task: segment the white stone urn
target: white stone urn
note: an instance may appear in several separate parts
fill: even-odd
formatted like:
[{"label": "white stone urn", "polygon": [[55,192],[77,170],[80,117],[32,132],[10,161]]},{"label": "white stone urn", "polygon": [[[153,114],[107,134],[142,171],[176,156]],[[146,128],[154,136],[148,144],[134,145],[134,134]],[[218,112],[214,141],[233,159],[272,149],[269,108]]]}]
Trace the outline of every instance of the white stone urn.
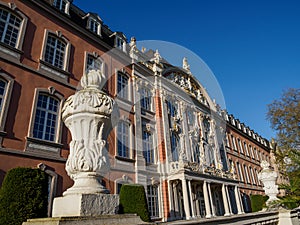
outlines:
[{"label": "white stone urn", "polygon": [[269,198],[266,203],[268,207],[268,204],[269,206],[271,202],[279,200],[277,197],[276,197],[279,192],[278,189],[278,185],[276,185],[276,181],[278,176],[276,172],[270,168],[270,164],[266,161],[263,160],[261,163],[262,170],[258,175],[258,179],[262,181],[264,187],[265,193]]},{"label": "white stone urn", "polygon": [[82,89],[68,98],[64,104],[62,111],[62,119],[67,127],[70,131],[72,136],[72,140],[70,143],[70,153],[67,160],[66,167],[67,174],[74,180],[74,185],[63,193],[64,196],[70,194],[85,194],[108,193],[108,190],[101,184],[102,178],[108,171],[110,167],[110,163],[107,148],[106,140],[113,126],[111,121],[117,122],[118,118],[118,111],[114,100],[101,91],[101,86],[102,88],[105,81],[104,75],[98,70],[91,70],[81,78],[81,83]]}]

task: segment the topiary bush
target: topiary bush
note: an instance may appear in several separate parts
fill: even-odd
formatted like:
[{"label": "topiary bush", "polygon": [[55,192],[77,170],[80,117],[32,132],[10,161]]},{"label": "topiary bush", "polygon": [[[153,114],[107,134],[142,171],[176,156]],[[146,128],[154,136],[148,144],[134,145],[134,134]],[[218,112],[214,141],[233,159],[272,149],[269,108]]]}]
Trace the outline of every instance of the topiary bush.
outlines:
[{"label": "topiary bush", "polygon": [[148,222],[150,221],[150,216],[147,203],[145,191],[144,187],[142,185],[134,184],[123,184],[121,188],[119,196],[120,196],[120,205],[119,212],[120,214],[127,213],[136,213],[143,221]]},{"label": "topiary bush", "polygon": [[25,221],[30,218],[47,217],[48,193],[48,178],[46,174],[42,171],[38,169],[24,168],[16,168],[9,171],[8,172],[5,177],[0,190],[0,225],[21,225]]},{"label": "topiary bush", "polygon": [[264,206],[265,208],[266,206],[266,201],[268,200],[268,196],[258,195],[252,195],[250,196],[252,212],[257,212],[262,210]]}]

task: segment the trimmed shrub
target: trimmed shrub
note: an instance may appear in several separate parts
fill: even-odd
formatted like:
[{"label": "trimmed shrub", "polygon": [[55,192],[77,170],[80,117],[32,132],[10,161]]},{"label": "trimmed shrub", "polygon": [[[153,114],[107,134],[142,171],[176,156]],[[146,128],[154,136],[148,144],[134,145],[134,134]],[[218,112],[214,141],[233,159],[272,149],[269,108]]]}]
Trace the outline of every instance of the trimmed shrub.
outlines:
[{"label": "trimmed shrub", "polygon": [[144,187],[142,185],[134,184],[123,184],[120,191],[120,206],[119,210],[120,214],[127,213],[129,214],[136,213],[143,221],[148,222],[150,221],[150,215],[148,209],[145,191]]},{"label": "trimmed shrub", "polygon": [[265,208],[266,206],[266,201],[268,200],[268,196],[258,195],[252,195],[250,196],[252,212],[257,212],[262,210],[264,206]]},{"label": "trimmed shrub", "polygon": [[48,182],[47,175],[42,171],[38,169],[24,168],[16,168],[9,171],[8,172],[5,177],[2,186],[0,190],[0,225],[21,225],[25,221],[30,218],[47,217],[48,195]]}]

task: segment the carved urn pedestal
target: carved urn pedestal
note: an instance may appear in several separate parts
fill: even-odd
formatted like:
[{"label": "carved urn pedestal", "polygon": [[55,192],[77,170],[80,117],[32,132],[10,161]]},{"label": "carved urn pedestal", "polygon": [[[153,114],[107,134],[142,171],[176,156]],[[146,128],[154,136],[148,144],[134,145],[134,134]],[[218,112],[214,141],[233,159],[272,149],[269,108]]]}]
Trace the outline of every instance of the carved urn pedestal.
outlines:
[{"label": "carved urn pedestal", "polygon": [[72,140],[70,143],[70,153],[67,160],[66,167],[67,174],[74,180],[74,185],[65,191],[62,197],[55,198],[53,203],[52,218],[30,219],[22,225],[87,225],[110,224],[143,224],[142,220],[137,215],[115,215],[118,213],[119,199],[118,195],[109,194],[109,192],[102,184],[102,178],[110,170],[110,162],[107,149],[107,138],[113,126],[112,122],[117,123],[118,119],[118,111],[113,99],[100,90],[103,86],[104,78],[100,71],[91,70],[81,78],[81,86],[84,88],[68,98],[64,105],[62,112],[62,119],[72,135]]},{"label": "carved urn pedestal", "polygon": [[108,171],[110,167],[106,140],[112,128],[112,116],[116,115],[117,111],[114,102],[114,100],[101,91],[101,86],[103,86],[104,78],[100,71],[91,70],[81,78],[81,86],[84,88],[68,98],[63,106],[62,115],[62,119],[72,135],[72,140],[70,143],[70,153],[67,160],[66,167],[67,174],[74,180],[74,185],[63,193],[63,197],[54,198],[52,217],[68,216],[94,216],[116,214],[119,203],[119,199],[118,195],[111,195],[107,189],[102,184],[102,178]]},{"label": "carved urn pedestal", "polygon": [[262,181],[264,187],[263,188],[265,191],[265,193],[269,198],[266,203],[268,207],[273,202],[278,200],[280,200],[276,197],[279,192],[278,189],[278,185],[276,185],[277,177],[278,176],[276,172],[274,170],[270,169],[270,164],[266,161],[262,161],[261,164],[262,170],[258,175],[258,179]]}]

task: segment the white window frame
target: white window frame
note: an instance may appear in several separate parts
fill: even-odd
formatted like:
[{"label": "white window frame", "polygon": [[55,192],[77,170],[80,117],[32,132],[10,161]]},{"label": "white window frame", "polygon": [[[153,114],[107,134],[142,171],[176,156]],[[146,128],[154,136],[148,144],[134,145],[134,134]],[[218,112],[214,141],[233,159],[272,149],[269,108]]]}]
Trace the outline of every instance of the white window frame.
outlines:
[{"label": "white window frame", "polygon": [[244,164],[243,167],[245,173],[246,181],[247,184],[251,184],[250,177],[248,172],[248,168],[247,165]]},{"label": "white window frame", "polygon": [[[53,0],[52,6],[58,10],[68,15],[69,15],[69,11],[71,2],[67,0]],[[58,1],[60,2],[60,6],[58,7],[57,8],[54,4]],[[65,2],[65,7],[63,10],[62,6],[62,2]]]},{"label": "white window frame", "polygon": [[[116,156],[124,158],[130,159],[132,158],[131,145],[131,123],[128,121],[122,120],[121,119],[116,127]],[[122,131],[121,133],[119,130],[119,125],[122,124],[126,126],[128,131],[127,134]],[[122,154],[119,154],[119,141],[121,141],[122,146]],[[124,149],[123,149],[124,147],[127,148],[127,155],[123,154]],[[126,138],[127,140],[127,144],[126,142],[124,146],[123,139]],[[119,139],[121,138],[121,140]],[[120,136],[121,134],[121,137]]]},{"label": "white window frame", "polygon": [[[148,208],[150,215],[151,218],[159,218],[160,214],[159,205],[159,187],[156,185],[147,185],[147,193],[146,191],[147,196]],[[152,209],[153,207],[154,211],[154,213]]]},{"label": "white window frame", "polygon": [[90,56],[93,60],[94,60],[99,62],[101,65],[99,69],[103,75],[104,73],[105,75],[105,70],[104,72],[105,67],[105,63],[103,59],[95,52],[91,53],[89,52],[85,52],[84,64],[83,73],[84,74],[86,74],[88,71],[89,70],[88,65],[88,60]]},{"label": "white window frame", "polygon": [[[87,28],[93,33],[98,34],[96,35],[101,36],[101,23],[102,21],[91,16],[89,16],[87,22]],[[93,22],[96,26],[96,30],[93,30],[92,24]]]},{"label": "white window frame", "polygon": [[[130,101],[131,98],[130,93],[130,78],[126,73],[119,71],[117,71],[116,82],[116,95],[119,99],[120,98]],[[127,84],[122,81],[125,79],[127,79]],[[122,87],[121,88],[120,90],[119,88],[119,82]],[[119,81],[119,77],[122,77],[122,80]]]},{"label": "white window frame", "polygon": [[[61,115],[64,98],[62,94],[61,94],[52,87],[47,88],[49,89],[41,88],[36,88],[35,90],[32,107],[31,112],[31,117],[30,117],[28,133],[26,139],[26,150],[37,151],[41,155],[46,152],[47,157],[51,152],[59,155],[60,157],[60,151],[62,147],[63,146],[61,142],[62,132],[62,124]],[[55,98],[59,100],[58,111],[57,123],[54,141],[50,141],[37,138],[33,137],[34,124],[35,120],[38,98],[40,94],[46,94]]]},{"label": "white window frame", "polygon": [[237,167],[236,165],[238,172],[240,181],[244,182],[245,178],[244,180],[244,176],[240,162],[236,162]]},{"label": "white window frame", "polygon": [[[48,89],[40,88],[36,88],[35,91],[34,97],[32,110],[31,114],[30,125],[30,129],[28,133],[28,137],[34,138],[34,137],[33,136],[34,125],[36,114],[38,99],[41,94],[47,95],[56,99],[59,101],[58,105],[57,120],[57,124],[55,134],[55,138],[53,141],[43,140],[45,139],[40,139],[42,141],[58,143],[60,143],[61,139],[61,126],[62,128],[61,112],[64,99],[63,96],[54,89],[51,87]],[[37,139],[39,138],[35,138],[36,140]]]},{"label": "white window frame", "polygon": [[18,35],[16,43],[14,47],[3,42],[0,42],[1,43],[0,47],[0,51],[4,54],[19,60],[21,56],[22,52],[23,43],[26,29],[28,20],[27,16],[20,11],[17,7],[15,3],[5,3],[0,1],[0,8],[1,8],[9,13],[14,15],[20,19],[21,21],[19,28]]},{"label": "white window frame", "polygon": [[231,137],[233,145],[233,150],[237,151],[236,139],[235,139],[234,135],[231,135]]},{"label": "white window frame", "polygon": [[[3,96],[2,95],[2,100],[0,110],[0,136],[2,136],[6,135],[5,128],[5,124],[8,112],[8,107],[10,103],[14,81],[10,76],[2,72],[0,72],[0,79],[4,81],[5,83],[5,88]],[[0,143],[1,144],[2,140]]]},{"label": "white window frame", "polygon": [[238,144],[240,151],[240,153],[244,154],[244,151],[241,140],[238,138],[237,141],[238,139]]},{"label": "white window frame", "polygon": [[117,35],[116,34],[115,41],[115,48],[116,48],[124,52],[126,52],[126,39],[123,38]]},{"label": "white window frame", "polygon": [[252,167],[249,167],[250,173],[252,179],[250,180],[252,180],[252,184],[257,185],[257,184],[254,174]]},{"label": "white window frame", "polygon": [[[140,90],[140,102],[141,108],[149,111],[152,111],[152,104],[153,106],[152,100],[152,96],[153,98],[152,92],[149,88],[145,87],[141,87]],[[144,106],[145,105],[147,106]]]},{"label": "white window frame", "polygon": [[[42,70],[46,71],[49,76],[54,79],[57,80],[57,78],[60,78],[67,82],[69,75],[68,68],[69,70],[69,57],[70,53],[71,45],[70,41],[59,31],[54,32],[49,30],[45,30],[43,42],[43,46],[40,57],[40,65],[39,69]],[[45,58],[47,43],[49,35],[50,35],[65,43],[66,44],[65,49],[63,63],[63,68],[56,67],[56,66],[52,64],[45,61]]]},{"label": "white window frame", "polygon": [[[142,135],[143,151],[146,164],[154,164],[155,162],[154,141],[153,133],[150,129],[146,127],[151,125],[149,124],[143,124],[142,127]],[[148,136],[146,140],[144,135]]]}]

